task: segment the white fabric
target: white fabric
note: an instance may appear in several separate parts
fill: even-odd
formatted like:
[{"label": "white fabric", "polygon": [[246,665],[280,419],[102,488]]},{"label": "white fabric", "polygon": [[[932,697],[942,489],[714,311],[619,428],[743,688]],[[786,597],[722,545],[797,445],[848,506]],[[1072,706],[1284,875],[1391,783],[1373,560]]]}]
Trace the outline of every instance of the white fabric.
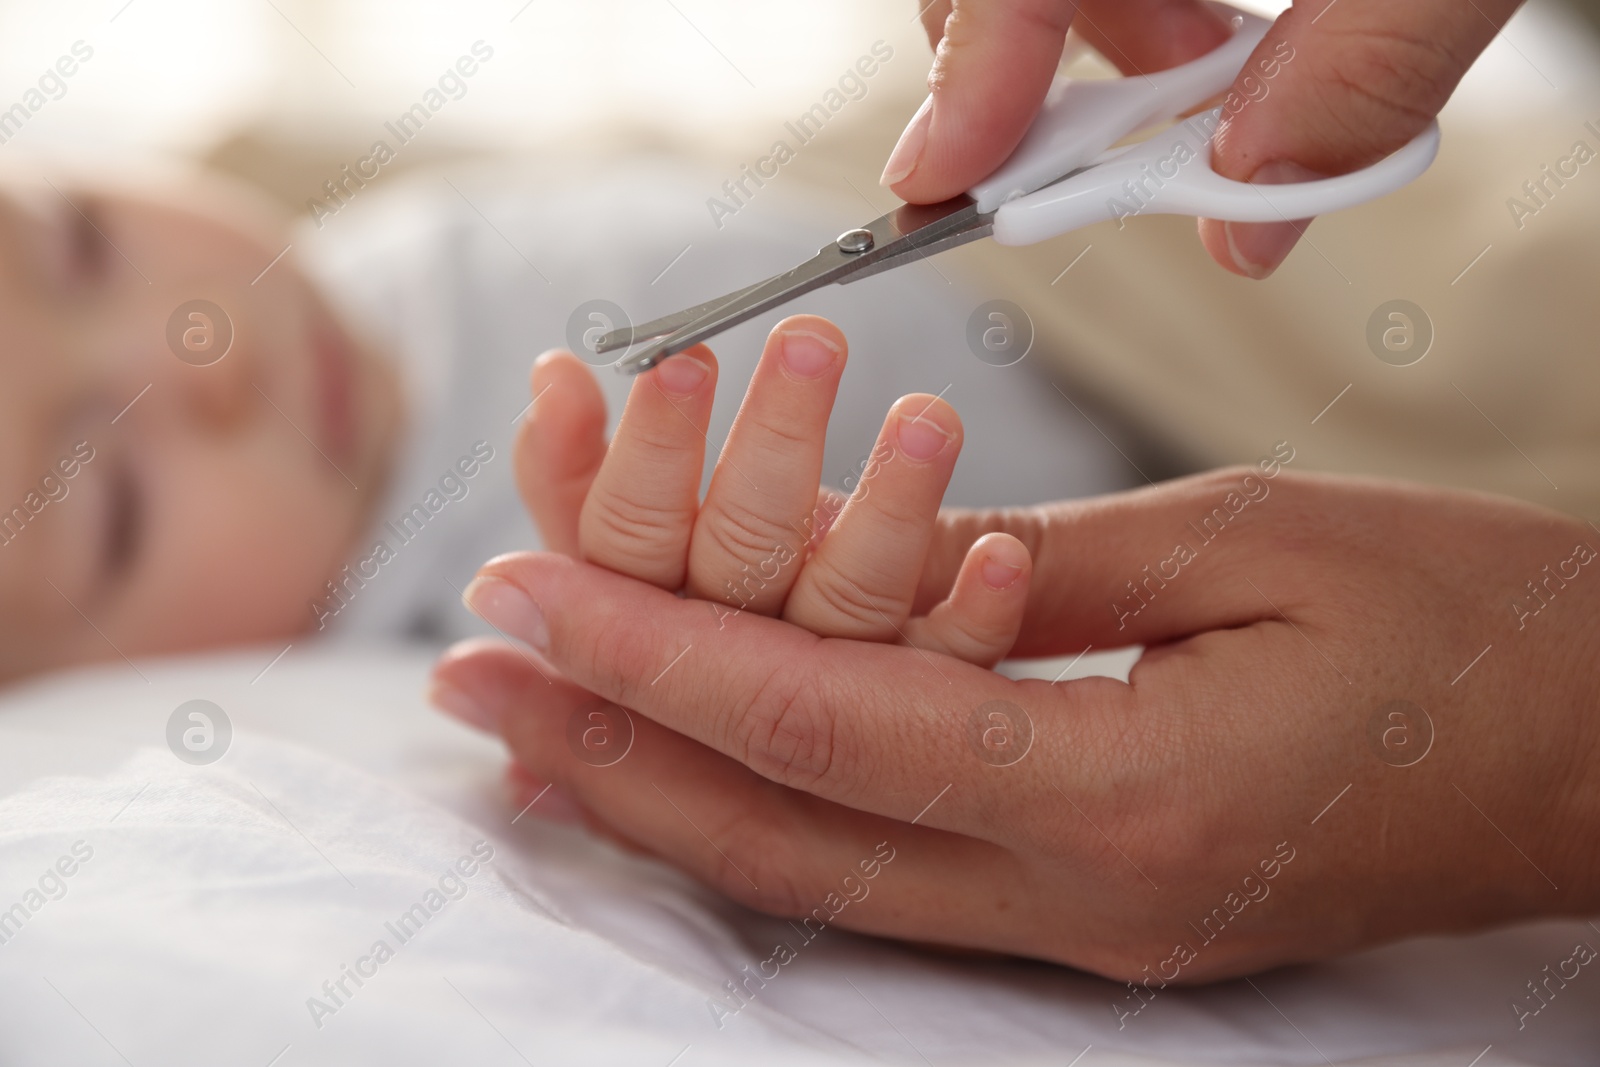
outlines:
[{"label": "white fabric", "polygon": [[[1378,1063],[1425,1067],[1593,1064],[1600,1045],[1600,978],[1584,972],[1519,1033],[1508,1004],[1528,980],[1599,934],[1582,923],[1543,923],[1471,937],[1410,942],[1320,965],[1197,990],[1167,990],[1119,1033],[1110,1006],[1126,992],[1119,985],[1046,965],[961,962],[827,929],[719,1031],[707,1003],[792,929],[720,901],[658,864],[623,855],[572,830],[514,817],[497,789],[499,747],[426,710],[419,698],[429,651],[360,652],[297,646],[262,675],[275,648],[139,667],[148,683],[121,664],[40,682],[0,697],[0,909],[12,907],[79,840],[93,853],[0,947],[0,1061],[8,1065],[185,1064],[713,1064],[858,1062],[1039,1065],[1267,1064]],[[222,761],[197,769],[173,758],[162,739],[173,708],[199,696],[223,706],[238,733]],[[403,945],[387,928],[481,840],[495,855]],[[316,1027],[306,1002],[383,937],[396,953]]]}]

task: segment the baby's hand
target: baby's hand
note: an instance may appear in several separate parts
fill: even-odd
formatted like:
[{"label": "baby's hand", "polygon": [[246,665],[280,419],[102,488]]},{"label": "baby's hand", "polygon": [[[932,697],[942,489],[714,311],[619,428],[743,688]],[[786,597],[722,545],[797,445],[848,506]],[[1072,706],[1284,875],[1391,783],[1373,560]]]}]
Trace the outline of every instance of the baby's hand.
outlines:
[{"label": "baby's hand", "polygon": [[[1015,640],[1027,602],[1031,557],[1021,541],[1007,533],[988,533],[970,544],[951,583],[947,561],[925,574],[942,498],[960,450],[963,430],[953,408],[937,397],[911,394],[894,404],[849,499],[819,488],[828,419],[846,359],[846,340],[835,325],[816,316],[795,316],[773,329],[702,502],[698,495],[718,365],[703,344],[674,357],[636,380],[610,446],[604,441],[605,403],[589,368],[568,352],[546,353],[533,367],[534,410],[519,432],[514,458],[520,490],[551,551],[564,552],[647,582],[717,604],[719,614],[743,611],[781,617],[822,636],[904,643],[989,666],[1006,655]],[[912,616],[916,605],[928,602],[930,578],[938,601],[925,615]]]}]

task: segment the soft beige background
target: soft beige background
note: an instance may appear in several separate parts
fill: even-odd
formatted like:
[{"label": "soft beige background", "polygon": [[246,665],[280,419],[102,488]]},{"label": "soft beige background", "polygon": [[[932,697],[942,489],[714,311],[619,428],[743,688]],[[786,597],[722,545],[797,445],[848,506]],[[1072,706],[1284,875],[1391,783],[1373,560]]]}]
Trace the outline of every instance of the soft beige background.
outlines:
[{"label": "soft beige background", "polygon": [[[1206,261],[1185,218],[1138,217],[1122,231],[1103,225],[1019,251],[982,242],[922,267],[931,286],[963,274],[983,292],[1022,304],[1041,331],[1034,355],[1005,374],[1049,369],[1086,412],[1139,427],[1146,447],[1130,450],[1135,479],[1261,456],[1279,439],[1295,445],[1298,466],[1412,478],[1509,493],[1592,518],[1600,514],[1600,301],[1595,300],[1600,226],[1600,161],[1590,165],[1519,231],[1505,201],[1581,138],[1600,150],[1600,65],[1589,27],[1556,0],[1541,0],[1516,18],[1470,76],[1446,113],[1441,159],[1420,182],[1380,202],[1318,221],[1284,269],[1266,284],[1234,279]],[[492,0],[305,0],[74,2],[0,4],[0,107],[8,106],[75,39],[89,40],[97,55],[0,153],[0,164],[32,171],[153,156],[203,159],[258,183],[301,213],[324,179],[355,158],[475,40],[490,42],[496,54],[378,181],[383,184],[426,165],[475,157],[539,162],[558,172],[583,156],[620,165],[651,151],[696,156],[726,174],[758,156],[876,40],[889,41],[897,55],[777,180],[834,195],[842,229],[896,203],[875,185],[878,166],[922,93],[928,53],[911,3],[822,0],[804,5],[752,5],[731,0]],[[1402,297],[1424,308],[1437,336],[1427,357],[1410,368],[1382,364],[1366,345],[1366,322],[1380,304]]]}]

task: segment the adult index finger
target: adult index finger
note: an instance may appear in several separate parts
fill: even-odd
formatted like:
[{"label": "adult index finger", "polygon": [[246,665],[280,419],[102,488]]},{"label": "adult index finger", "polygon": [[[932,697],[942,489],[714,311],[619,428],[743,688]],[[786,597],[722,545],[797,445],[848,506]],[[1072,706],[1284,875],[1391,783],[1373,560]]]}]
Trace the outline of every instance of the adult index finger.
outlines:
[{"label": "adult index finger", "polygon": [[[1044,772],[1069,789],[1085,776],[1075,711],[1090,704],[1112,721],[1131,703],[1131,690],[1120,682],[1098,679],[1072,687],[1013,681],[983,669],[916,649],[817,637],[792,625],[673,595],[596,567],[549,554],[521,553],[492,559],[467,591],[468,606],[508,633],[531,643],[576,684],[735,758],[764,777],[857,809],[1005,843],[1006,829],[1032,821]],[[1010,753],[984,750],[995,722],[985,707],[1043,744],[1032,764],[1009,766]]]}]

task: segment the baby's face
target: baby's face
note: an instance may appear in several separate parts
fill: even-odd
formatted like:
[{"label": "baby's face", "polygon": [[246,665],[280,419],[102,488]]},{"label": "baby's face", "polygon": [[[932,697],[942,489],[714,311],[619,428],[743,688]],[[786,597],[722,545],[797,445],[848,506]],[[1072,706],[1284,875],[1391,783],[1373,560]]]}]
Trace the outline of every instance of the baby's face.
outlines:
[{"label": "baby's face", "polygon": [[[290,239],[258,206],[221,187],[194,185],[156,195],[45,181],[0,183],[0,678],[71,663],[279,637],[304,630],[314,619],[310,604],[343,561],[384,483],[400,420],[399,385],[389,363],[357,346],[287,256],[267,270]],[[228,326],[202,306],[197,319],[179,308],[201,299],[223,310],[232,327],[232,346],[216,362]]]}]

